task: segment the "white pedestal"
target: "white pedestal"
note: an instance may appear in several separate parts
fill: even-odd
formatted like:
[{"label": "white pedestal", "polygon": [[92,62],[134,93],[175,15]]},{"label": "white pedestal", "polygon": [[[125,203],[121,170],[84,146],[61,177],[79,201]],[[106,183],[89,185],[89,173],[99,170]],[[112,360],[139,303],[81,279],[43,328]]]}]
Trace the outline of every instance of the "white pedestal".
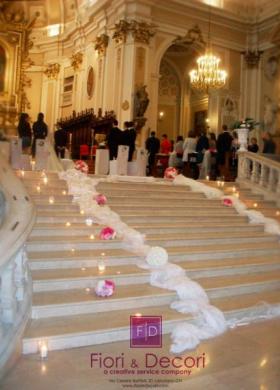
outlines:
[{"label": "white pedestal", "polygon": [[147,151],[143,148],[138,148],[137,151],[137,156],[136,160],[137,166],[137,176],[146,176],[146,169],[147,165],[148,157]]},{"label": "white pedestal", "polygon": [[120,175],[127,175],[128,167],[128,159],[129,147],[125,145],[119,145],[118,148],[117,165],[117,174]]},{"label": "white pedestal", "polygon": [[95,174],[102,175],[107,175],[109,170],[109,150],[107,149],[98,149],[96,150],[95,169]]},{"label": "white pedestal", "polygon": [[46,170],[48,166],[49,151],[47,145],[46,141],[42,139],[37,139],[36,142],[36,147],[35,166],[35,170]]},{"label": "white pedestal", "polygon": [[21,164],[22,164],[21,160],[22,150],[22,140],[19,138],[12,138],[10,142],[11,160],[11,164],[13,169],[20,169],[22,168]]},{"label": "white pedestal", "polygon": [[137,162],[135,161],[131,161],[133,162],[128,162],[127,171],[127,175],[130,176],[138,176],[138,169]]},{"label": "white pedestal", "polygon": [[21,154],[21,169],[25,170],[27,171],[32,170],[31,162],[30,157],[29,155],[25,154]]},{"label": "white pedestal", "polygon": [[241,128],[237,129],[238,137],[238,142],[240,145],[239,152],[243,152],[248,150],[248,137],[249,129],[245,127],[243,128]]}]

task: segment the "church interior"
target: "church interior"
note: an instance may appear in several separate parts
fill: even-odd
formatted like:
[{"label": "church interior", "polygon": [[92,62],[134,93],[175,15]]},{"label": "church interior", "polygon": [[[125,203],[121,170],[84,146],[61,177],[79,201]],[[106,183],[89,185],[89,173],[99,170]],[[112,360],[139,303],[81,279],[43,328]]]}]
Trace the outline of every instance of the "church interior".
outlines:
[{"label": "church interior", "polygon": [[0,0],[0,388],[4,390],[87,389],[161,388],[174,389],[241,389],[277,390],[280,382],[280,89],[280,0],[93,0]]}]

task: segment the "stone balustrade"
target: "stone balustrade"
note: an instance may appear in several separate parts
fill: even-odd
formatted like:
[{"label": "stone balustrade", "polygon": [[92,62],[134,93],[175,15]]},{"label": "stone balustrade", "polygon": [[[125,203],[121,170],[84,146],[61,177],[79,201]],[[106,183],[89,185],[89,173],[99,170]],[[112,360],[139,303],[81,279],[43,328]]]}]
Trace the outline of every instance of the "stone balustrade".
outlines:
[{"label": "stone balustrade", "polygon": [[2,223],[0,226],[0,381],[5,369],[7,368],[21,348],[21,337],[27,322],[30,316],[31,307],[32,287],[30,275],[28,271],[28,267],[25,246],[25,242],[33,226],[35,219],[35,210],[34,206],[20,181],[0,153],[0,179],[1,197],[0,206],[2,213]]},{"label": "stone balustrade", "polygon": [[280,162],[275,159],[270,158],[266,155],[261,154],[257,154],[249,152],[240,152],[238,155],[238,182],[248,184],[258,192],[263,194],[267,200],[274,200],[280,204]]}]

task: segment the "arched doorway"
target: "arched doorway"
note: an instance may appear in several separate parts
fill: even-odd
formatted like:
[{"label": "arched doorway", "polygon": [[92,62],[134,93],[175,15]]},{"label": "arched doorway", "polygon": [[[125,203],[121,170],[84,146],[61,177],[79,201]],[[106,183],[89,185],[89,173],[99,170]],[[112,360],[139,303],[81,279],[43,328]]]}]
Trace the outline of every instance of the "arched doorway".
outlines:
[{"label": "arched doorway", "polygon": [[207,128],[208,102],[208,96],[204,93],[192,90],[190,85],[189,76],[189,71],[196,66],[196,58],[204,49],[204,45],[187,42],[183,40],[177,40],[172,44],[168,48],[163,55],[160,62],[158,96],[157,119],[157,132],[159,136],[166,133],[170,139],[176,139],[176,135],[181,135],[186,136],[189,130],[195,130],[196,134],[202,130]]}]

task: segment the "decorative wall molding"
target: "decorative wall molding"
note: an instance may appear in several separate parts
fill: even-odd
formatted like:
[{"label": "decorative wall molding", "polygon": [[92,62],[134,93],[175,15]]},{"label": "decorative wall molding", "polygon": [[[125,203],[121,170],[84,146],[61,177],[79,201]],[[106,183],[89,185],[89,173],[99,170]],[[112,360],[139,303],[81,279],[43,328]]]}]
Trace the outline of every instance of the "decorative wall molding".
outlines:
[{"label": "decorative wall molding", "polygon": [[47,67],[44,72],[48,79],[52,79],[57,80],[58,75],[60,71],[60,64],[56,63],[52,63],[52,64],[47,65]]}]

